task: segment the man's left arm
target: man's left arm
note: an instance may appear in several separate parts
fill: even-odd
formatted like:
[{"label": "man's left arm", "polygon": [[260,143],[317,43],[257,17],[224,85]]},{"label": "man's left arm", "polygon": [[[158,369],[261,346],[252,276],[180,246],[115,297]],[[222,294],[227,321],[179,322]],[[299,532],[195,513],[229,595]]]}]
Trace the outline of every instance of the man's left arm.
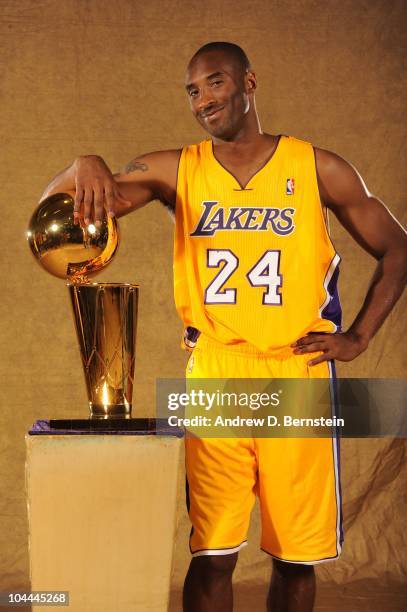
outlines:
[{"label": "man's left arm", "polygon": [[292,345],[296,354],[320,351],[324,353],[311,360],[309,366],[331,359],[350,361],[366,350],[370,340],[381,326],[402,293],[407,279],[407,234],[382,202],[370,194],[358,172],[346,160],[331,152],[315,148],[316,165],[321,202],[331,210],[340,222],[358,243],[378,261],[377,266],[362,307],[351,326],[346,332],[334,334],[312,333],[300,339]]}]

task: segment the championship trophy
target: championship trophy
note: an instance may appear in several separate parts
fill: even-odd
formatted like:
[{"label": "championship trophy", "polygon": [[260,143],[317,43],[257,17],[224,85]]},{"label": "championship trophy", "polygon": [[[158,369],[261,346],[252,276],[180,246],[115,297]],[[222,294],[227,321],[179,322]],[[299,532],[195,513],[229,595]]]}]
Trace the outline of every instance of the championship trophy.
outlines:
[{"label": "championship trophy", "polygon": [[110,218],[105,214],[100,228],[92,224],[74,223],[72,195],[60,192],[47,198],[38,206],[31,218],[27,234],[30,247],[36,259],[46,271],[57,277],[67,280],[85,376],[91,418],[131,418],[135,357],[135,343],[137,322],[138,284],[93,283],[88,280],[107,266],[118,248],[119,238],[116,218]]}]

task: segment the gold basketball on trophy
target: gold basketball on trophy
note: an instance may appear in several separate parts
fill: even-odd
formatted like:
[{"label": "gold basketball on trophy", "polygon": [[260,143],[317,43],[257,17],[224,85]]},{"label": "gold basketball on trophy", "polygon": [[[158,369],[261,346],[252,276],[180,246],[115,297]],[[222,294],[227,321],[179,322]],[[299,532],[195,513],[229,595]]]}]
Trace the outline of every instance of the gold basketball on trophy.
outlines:
[{"label": "gold basketball on trophy", "polygon": [[73,196],[67,193],[56,193],[42,201],[32,215],[27,232],[27,237],[32,253],[43,268],[51,274],[60,278],[83,281],[101,271],[112,259],[118,247],[118,226],[115,218],[109,218],[105,212],[100,228],[90,224],[86,226],[83,222],[74,225],[74,201]]}]

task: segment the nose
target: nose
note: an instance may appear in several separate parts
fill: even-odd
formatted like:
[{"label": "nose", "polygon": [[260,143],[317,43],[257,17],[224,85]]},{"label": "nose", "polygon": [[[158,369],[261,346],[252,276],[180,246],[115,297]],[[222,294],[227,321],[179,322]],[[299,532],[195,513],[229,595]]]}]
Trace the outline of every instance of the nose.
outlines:
[{"label": "nose", "polygon": [[217,103],[213,95],[213,91],[205,87],[200,93],[197,103],[196,108],[199,113],[203,112],[205,109],[210,107]]}]

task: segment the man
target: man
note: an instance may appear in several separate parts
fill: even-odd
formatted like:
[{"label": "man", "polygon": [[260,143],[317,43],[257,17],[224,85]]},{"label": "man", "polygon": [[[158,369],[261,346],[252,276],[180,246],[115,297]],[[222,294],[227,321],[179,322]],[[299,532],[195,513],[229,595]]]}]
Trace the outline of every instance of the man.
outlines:
[{"label": "man", "polygon": [[[364,351],[402,293],[406,275],[406,235],[383,204],[370,194],[355,169],[339,156],[291,137],[270,135],[262,131],[255,107],[256,76],[242,48],[230,43],[209,43],[196,52],[186,70],[186,88],[192,112],[212,139],[182,149],[150,153],[133,159],[122,174],[113,176],[101,157],[81,156],[49,184],[43,198],[56,192],[75,190],[75,218],[100,224],[104,206],[110,215],[123,216],[157,198],[176,215],[174,273],[176,305],[186,329],[186,344],[194,348],[187,370],[187,376],[215,378],[330,377],[334,359],[350,361]],[[268,610],[312,611],[315,594],[314,564],[339,557],[342,538],[336,440],[185,440],[190,516],[192,522],[191,551],[194,555],[184,585],[184,611],[211,612],[232,610],[232,575],[240,548],[244,545],[255,489],[260,497],[262,517],[262,548],[273,557],[273,573],[267,603]],[[336,284],[339,259],[329,238],[324,211],[329,208],[358,243],[377,260],[377,267],[365,300],[353,324],[342,334]]]}]

